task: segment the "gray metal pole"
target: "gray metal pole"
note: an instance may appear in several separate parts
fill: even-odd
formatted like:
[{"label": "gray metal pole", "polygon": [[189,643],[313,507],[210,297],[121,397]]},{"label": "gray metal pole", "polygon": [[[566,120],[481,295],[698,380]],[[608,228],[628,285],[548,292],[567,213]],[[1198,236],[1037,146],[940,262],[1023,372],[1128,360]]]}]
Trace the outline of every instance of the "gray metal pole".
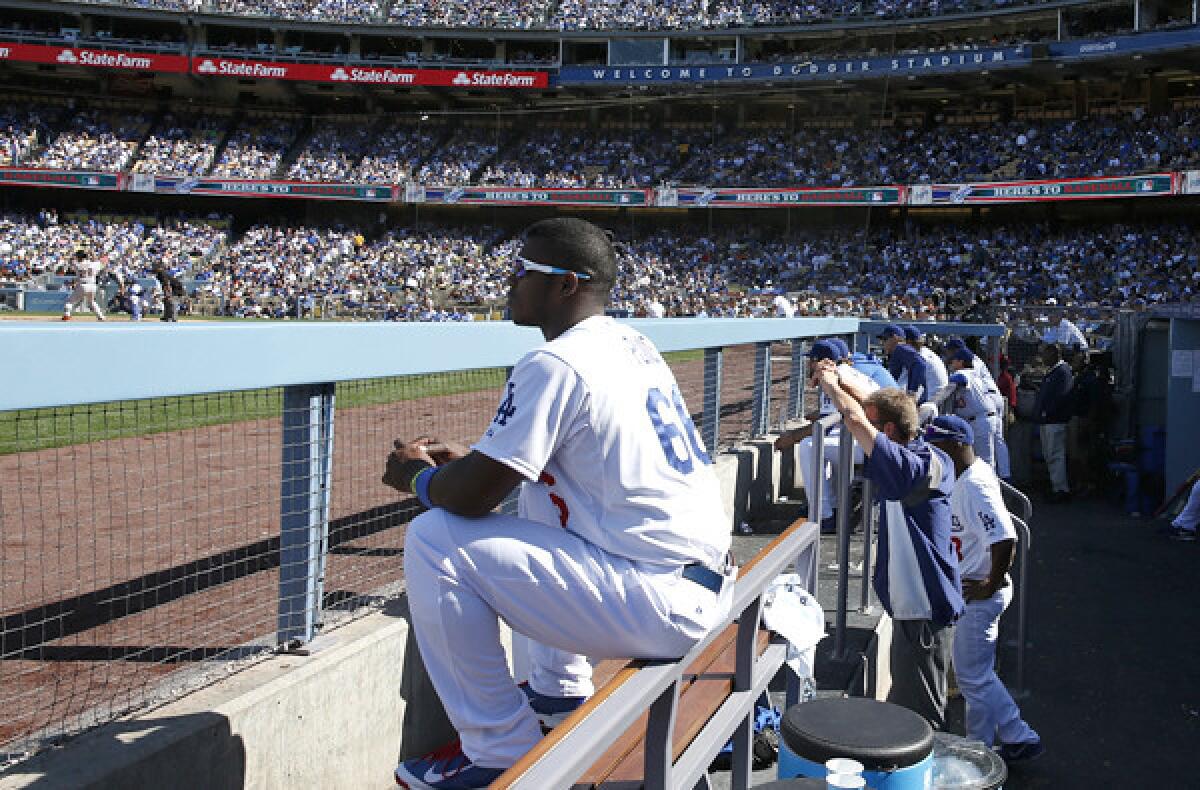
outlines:
[{"label": "gray metal pole", "polygon": [[757,437],[765,435],[769,430],[769,410],[771,377],[770,342],[758,342],[755,348],[755,372],[752,414],[752,436]]},{"label": "gray metal pole", "polygon": [[854,437],[844,425],[839,435],[839,450],[837,468],[837,489],[838,501],[836,517],[838,548],[838,574],[837,605],[835,618],[835,633],[834,658],[840,660],[845,658],[848,599],[851,500],[850,492],[853,473],[853,457]]},{"label": "gray metal pole", "polygon": [[869,614],[872,608],[870,604],[870,588],[873,532],[875,511],[873,487],[873,483],[868,479],[864,479],[862,485],[862,493],[863,513],[862,517],[863,531],[863,556],[860,607],[860,614]]},{"label": "gray metal pole", "polygon": [[804,394],[807,379],[806,358],[807,344],[795,338],[792,342],[791,365],[791,376],[789,382],[787,413],[787,419],[796,419],[801,413],[803,408]]},{"label": "gray metal pole", "polygon": [[705,348],[703,389],[702,440],[710,454],[717,453],[720,419],[720,397],[722,382],[723,348]]},{"label": "gray metal pole", "polygon": [[1025,685],[1025,654],[1027,638],[1027,600],[1028,578],[1028,559],[1031,543],[1031,532],[1027,524],[1019,516],[1014,516],[1013,521],[1020,541],[1018,562],[1019,576],[1016,592],[1018,605],[1016,682],[1013,695],[1021,697],[1028,696],[1028,690]]},{"label": "gray metal pole", "polygon": [[277,635],[278,645],[290,645],[312,641],[316,631],[323,587],[324,548],[327,542],[329,491],[332,448],[334,383],[286,387],[283,396],[280,564]]}]

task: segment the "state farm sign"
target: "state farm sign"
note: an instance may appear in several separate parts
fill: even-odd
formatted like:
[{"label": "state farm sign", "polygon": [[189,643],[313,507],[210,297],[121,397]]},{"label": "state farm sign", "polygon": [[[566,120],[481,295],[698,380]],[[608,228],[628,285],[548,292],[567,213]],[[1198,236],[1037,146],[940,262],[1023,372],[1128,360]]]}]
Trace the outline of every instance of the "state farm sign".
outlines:
[{"label": "state farm sign", "polygon": [[348,66],[302,63],[290,63],[199,57],[193,59],[192,73],[202,76],[221,76],[337,83],[408,86],[436,86],[466,88],[536,89],[549,87],[548,73],[543,71],[526,71],[405,69],[385,67]]},{"label": "state farm sign", "polygon": [[155,53],[125,52],[76,47],[52,46],[0,42],[0,60],[73,66],[174,73],[187,73],[189,69],[188,57],[181,55],[167,55]]}]

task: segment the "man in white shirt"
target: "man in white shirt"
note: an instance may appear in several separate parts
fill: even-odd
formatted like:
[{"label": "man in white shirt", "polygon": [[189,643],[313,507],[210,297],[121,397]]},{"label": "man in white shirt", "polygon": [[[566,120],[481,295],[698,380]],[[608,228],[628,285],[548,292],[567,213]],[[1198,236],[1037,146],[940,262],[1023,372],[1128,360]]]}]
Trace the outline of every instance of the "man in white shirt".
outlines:
[{"label": "man in white shirt", "polygon": [[[402,762],[395,770],[396,782],[409,789],[486,787],[542,738],[541,723],[576,707],[593,691],[589,658],[679,658],[727,616],[733,587],[727,557],[731,536],[715,473],[669,368],[648,338],[604,315],[617,274],[616,256],[606,232],[583,220],[556,217],[529,227],[509,278],[509,307],[515,324],[540,328],[546,342],[516,363],[491,426],[469,452],[425,437],[395,444],[382,482],[402,492],[412,492],[429,511],[412,520],[405,542],[405,570],[414,631],[431,680],[461,738],[460,745]],[[531,639],[529,684],[520,689],[513,681],[500,640],[500,620]],[[491,512],[519,485],[519,517]]]},{"label": "man in white shirt", "polygon": [[105,321],[105,316],[96,298],[98,283],[98,276],[105,266],[100,261],[89,258],[86,250],[80,248],[75,251],[76,260],[73,267],[76,279],[74,288],[64,307],[63,321],[69,321],[75,308],[82,307],[91,311],[96,315],[98,321]]},{"label": "man in white shirt", "polygon": [[1056,326],[1049,327],[1044,334],[1043,341],[1048,344],[1056,344],[1064,348],[1085,350],[1089,347],[1086,337],[1076,324],[1071,321],[1065,314]]},{"label": "man in white shirt", "polygon": [[776,317],[789,318],[795,317],[796,307],[785,294],[778,294],[773,298],[773,303],[775,310]]},{"label": "man in white shirt", "polygon": [[951,458],[957,475],[951,497],[951,540],[957,552],[965,609],[957,624],[952,653],[957,681],[966,701],[966,736],[993,746],[1008,763],[1034,759],[1045,752],[1039,736],[1021,717],[1020,711],[995,671],[995,655],[1000,617],[1012,600],[1012,589],[1008,571],[1015,555],[1017,535],[993,469],[974,454],[972,426],[959,416],[938,416],[927,429],[924,438]]}]

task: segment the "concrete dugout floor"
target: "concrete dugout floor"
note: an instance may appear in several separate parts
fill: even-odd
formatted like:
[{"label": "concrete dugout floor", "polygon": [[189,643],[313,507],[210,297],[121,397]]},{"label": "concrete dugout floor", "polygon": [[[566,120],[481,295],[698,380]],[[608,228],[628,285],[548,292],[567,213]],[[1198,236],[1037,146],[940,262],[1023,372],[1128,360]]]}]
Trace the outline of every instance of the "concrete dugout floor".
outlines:
[{"label": "concrete dugout floor", "polygon": [[[1025,680],[1030,694],[1017,700],[1027,721],[1041,734],[1048,752],[1036,762],[1011,767],[1005,790],[1093,788],[1135,789],[1153,786],[1177,787],[1194,786],[1200,735],[1200,594],[1200,543],[1177,543],[1158,533],[1159,523],[1127,517],[1114,506],[1101,500],[1084,500],[1065,505],[1051,505],[1035,500]],[[824,538],[820,598],[826,610],[830,634],[819,647],[817,675],[822,694],[835,694],[848,683],[853,664],[832,661],[835,602],[835,539]],[[735,537],[736,552],[746,558],[794,520],[800,509],[782,502],[769,517],[754,523],[755,534]],[[857,615],[858,589],[851,577],[850,652],[865,647],[876,618]],[[1015,647],[1006,644],[1000,651],[999,672],[1011,688],[1015,682]],[[1001,642],[1006,643],[1015,636],[1015,606],[1005,616]],[[961,734],[963,703],[960,697],[952,702],[951,720]],[[755,774],[756,785],[774,779],[775,767]],[[861,539],[852,544],[852,566],[861,556]],[[727,773],[713,777],[717,788],[729,787]]]}]

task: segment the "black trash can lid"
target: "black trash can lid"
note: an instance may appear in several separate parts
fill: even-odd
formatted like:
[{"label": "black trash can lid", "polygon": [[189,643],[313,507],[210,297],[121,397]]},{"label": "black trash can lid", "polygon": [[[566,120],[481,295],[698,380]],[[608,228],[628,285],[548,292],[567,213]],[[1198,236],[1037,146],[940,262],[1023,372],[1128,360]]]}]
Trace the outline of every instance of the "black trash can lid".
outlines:
[{"label": "black trash can lid", "polygon": [[826,779],[804,778],[793,778],[791,779],[778,780],[762,785],[756,785],[753,790],[827,790],[827,784]]},{"label": "black trash can lid", "polygon": [[863,698],[822,698],[792,706],[783,717],[781,731],[783,741],[795,755],[819,764],[835,757],[855,758],[869,771],[891,771],[915,765],[930,755],[933,747],[933,729],[923,717],[899,705]]}]

